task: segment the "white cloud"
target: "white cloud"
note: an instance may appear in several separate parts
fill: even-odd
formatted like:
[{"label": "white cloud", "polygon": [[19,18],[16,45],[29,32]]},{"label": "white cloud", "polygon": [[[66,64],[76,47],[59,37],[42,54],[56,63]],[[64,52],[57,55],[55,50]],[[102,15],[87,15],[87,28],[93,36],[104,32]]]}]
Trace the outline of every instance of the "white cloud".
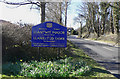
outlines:
[{"label": "white cloud", "polygon": [[10,7],[10,5],[6,5],[7,4],[0,3],[0,19],[1,19],[13,22],[15,23],[20,21],[21,20],[23,21],[21,22],[36,24],[40,23],[40,15],[37,11],[33,10],[30,11],[29,7],[31,7],[27,5],[16,8],[12,8],[12,9],[7,7],[9,6]]}]

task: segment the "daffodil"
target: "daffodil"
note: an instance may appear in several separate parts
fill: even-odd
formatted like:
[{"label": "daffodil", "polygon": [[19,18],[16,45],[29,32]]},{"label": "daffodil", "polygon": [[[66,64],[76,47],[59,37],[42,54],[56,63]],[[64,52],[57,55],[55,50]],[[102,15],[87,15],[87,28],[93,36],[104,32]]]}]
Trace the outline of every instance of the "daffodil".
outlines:
[{"label": "daffodil", "polygon": [[20,59],[21,62],[24,60]]},{"label": "daffodil", "polygon": [[46,66],[49,67],[49,65]]},{"label": "daffodil", "polygon": [[67,57],[67,55],[64,56]]},{"label": "daffodil", "polygon": [[53,64],[50,65],[53,66]]}]

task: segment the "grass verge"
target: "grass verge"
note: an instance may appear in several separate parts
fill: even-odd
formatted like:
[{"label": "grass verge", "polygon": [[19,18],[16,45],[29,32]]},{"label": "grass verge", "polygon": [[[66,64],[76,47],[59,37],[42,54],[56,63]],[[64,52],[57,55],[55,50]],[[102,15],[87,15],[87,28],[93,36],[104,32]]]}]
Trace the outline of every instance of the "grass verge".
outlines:
[{"label": "grass verge", "polygon": [[[87,63],[87,65],[91,67],[91,70],[89,74],[90,77],[115,77],[103,67],[101,66],[94,60],[84,53],[83,50],[80,49],[73,44],[71,44],[72,46],[71,50],[72,52],[71,56],[73,57],[73,61],[75,62],[83,60],[83,61]],[[73,54],[75,55],[72,55]]]}]

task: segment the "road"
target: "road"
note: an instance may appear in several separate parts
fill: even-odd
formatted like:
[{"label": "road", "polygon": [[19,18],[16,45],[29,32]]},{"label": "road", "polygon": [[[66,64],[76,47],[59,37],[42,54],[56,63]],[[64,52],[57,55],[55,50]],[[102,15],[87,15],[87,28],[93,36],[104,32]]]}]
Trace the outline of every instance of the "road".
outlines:
[{"label": "road", "polygon": [[85,53],[95,60],[101,65],[103,66],[115,76],[118,78],[119,77],[120,77],[119,71],[120,67],[120,61],[119,63],[120,56],[118,55],[119,47],[115,47],[111,45],[103,43],[92,41],[91,40],[79,39],[74,35],[70,35],[72,36],[68,36],[68,40],[69,40],[71,41],[81,49],[83,49]]}]

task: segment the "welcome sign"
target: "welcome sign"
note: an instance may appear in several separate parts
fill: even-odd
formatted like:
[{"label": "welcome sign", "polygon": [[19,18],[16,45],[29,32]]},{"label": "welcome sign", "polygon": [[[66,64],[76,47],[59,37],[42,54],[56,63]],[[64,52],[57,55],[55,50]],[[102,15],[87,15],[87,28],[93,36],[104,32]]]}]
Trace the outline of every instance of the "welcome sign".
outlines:
[{"label": "welcome sign", "polygon": [[32,27],[32,47],[67,47],[67,28],[59,24],[52,22],[46,22],[42,23]]}]

